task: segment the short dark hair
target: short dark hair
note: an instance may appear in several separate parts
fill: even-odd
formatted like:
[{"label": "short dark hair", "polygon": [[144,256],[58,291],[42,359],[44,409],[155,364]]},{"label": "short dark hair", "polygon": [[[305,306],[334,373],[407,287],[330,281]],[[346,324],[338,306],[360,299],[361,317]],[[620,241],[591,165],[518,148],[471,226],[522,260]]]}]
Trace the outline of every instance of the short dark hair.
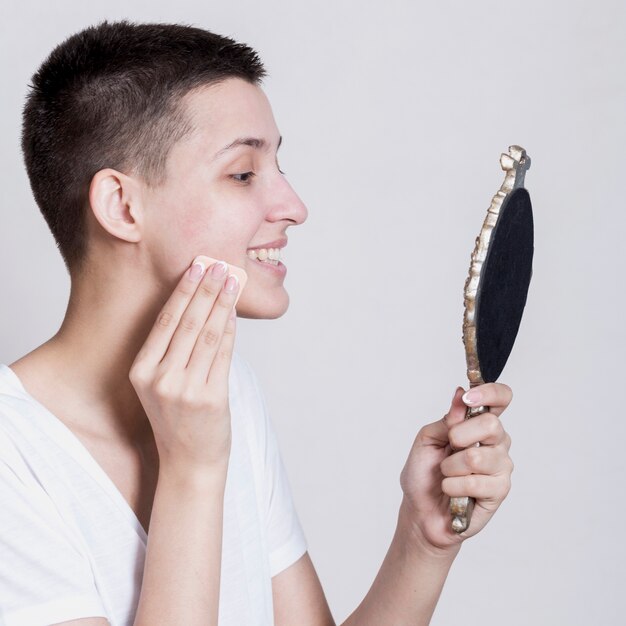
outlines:
[{"label": "short dark hair", "polygon": [[184,24],[112,22],[105,21],[70,36],[53,50],[32,77],[23,111],[22,130],[22,150],[33,195],[54,237],[68,271],[80,271],[87,252],[86,211],[90,181],[96,172],[107,167],[138,175],[152,188],[165,182],[167,157],[173,144],[194,130],[180,102],[182,97],[193,89],[218,83],[235,76],[258,86],[267,73],[256,51],[248,46],[204,29]]}]

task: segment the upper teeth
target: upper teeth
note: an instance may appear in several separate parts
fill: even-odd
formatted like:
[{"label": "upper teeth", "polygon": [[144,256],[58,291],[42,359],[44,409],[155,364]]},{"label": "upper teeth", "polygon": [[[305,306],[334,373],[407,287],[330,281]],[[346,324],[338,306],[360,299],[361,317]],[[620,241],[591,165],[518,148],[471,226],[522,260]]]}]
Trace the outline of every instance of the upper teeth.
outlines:
[{"label": "upper teeth", "polygon": [[274,260],[281,260],[280,248],[274,248],[266,249],[262,249],[252,249],[247,252],[248,256],[252,259],[267,260],[267,259]]}]

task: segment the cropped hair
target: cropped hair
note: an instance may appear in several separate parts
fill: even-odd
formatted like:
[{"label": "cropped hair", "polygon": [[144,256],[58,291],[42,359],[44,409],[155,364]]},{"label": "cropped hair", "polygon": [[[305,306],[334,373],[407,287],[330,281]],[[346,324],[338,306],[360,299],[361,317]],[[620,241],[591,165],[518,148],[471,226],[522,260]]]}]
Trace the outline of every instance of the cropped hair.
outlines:
[{"label": "cropped hair", "polygon": [[137,175],[151,188],[165,183],[167,157],[173,145],[195,129],[180,99],[193,89],[218,83],[228,78],[240,78],[258,86],[267,73],[256,51],[243,43],[191,25],[158,23],[109,22],[105,20],[72,35],[55,47],[32,77],[23,110],[21,146],[33,196],[50,229],[69,272],[79,272],[86,257],[88,245],[86,213],[90,183],[94,175],[103,168],[113,168],[123,173]]}]

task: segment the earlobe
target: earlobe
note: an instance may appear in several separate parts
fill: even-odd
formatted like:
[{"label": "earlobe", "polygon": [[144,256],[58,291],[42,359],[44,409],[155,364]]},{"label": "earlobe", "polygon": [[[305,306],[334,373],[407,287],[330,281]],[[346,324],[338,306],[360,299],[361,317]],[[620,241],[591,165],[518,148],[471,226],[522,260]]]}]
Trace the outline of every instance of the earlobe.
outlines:
[{"label": "earlobe", "polygon": [[141,240],[142,214],[141,199],[137,183],[133,178],[111,168],[106,168],[97,172],[92,178],[89,191],[89,204],[95,218],[106,231],[119,238],[128,241],[135,242]]}]

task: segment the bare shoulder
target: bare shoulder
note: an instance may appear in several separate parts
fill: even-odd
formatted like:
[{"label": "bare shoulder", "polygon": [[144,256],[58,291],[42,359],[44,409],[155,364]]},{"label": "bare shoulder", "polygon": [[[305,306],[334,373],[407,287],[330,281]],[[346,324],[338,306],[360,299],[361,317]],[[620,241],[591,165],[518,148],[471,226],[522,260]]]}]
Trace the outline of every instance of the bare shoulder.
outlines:
[{"label": "bare shoulder", "polygon": [[52,393],[55,388],[54,382],[47,377],[45,373],[47,371],[43,366],[38,352],[43,349],[39,347],[8,365],[17,376],[27,392],[45,405],[52,396]]}]

